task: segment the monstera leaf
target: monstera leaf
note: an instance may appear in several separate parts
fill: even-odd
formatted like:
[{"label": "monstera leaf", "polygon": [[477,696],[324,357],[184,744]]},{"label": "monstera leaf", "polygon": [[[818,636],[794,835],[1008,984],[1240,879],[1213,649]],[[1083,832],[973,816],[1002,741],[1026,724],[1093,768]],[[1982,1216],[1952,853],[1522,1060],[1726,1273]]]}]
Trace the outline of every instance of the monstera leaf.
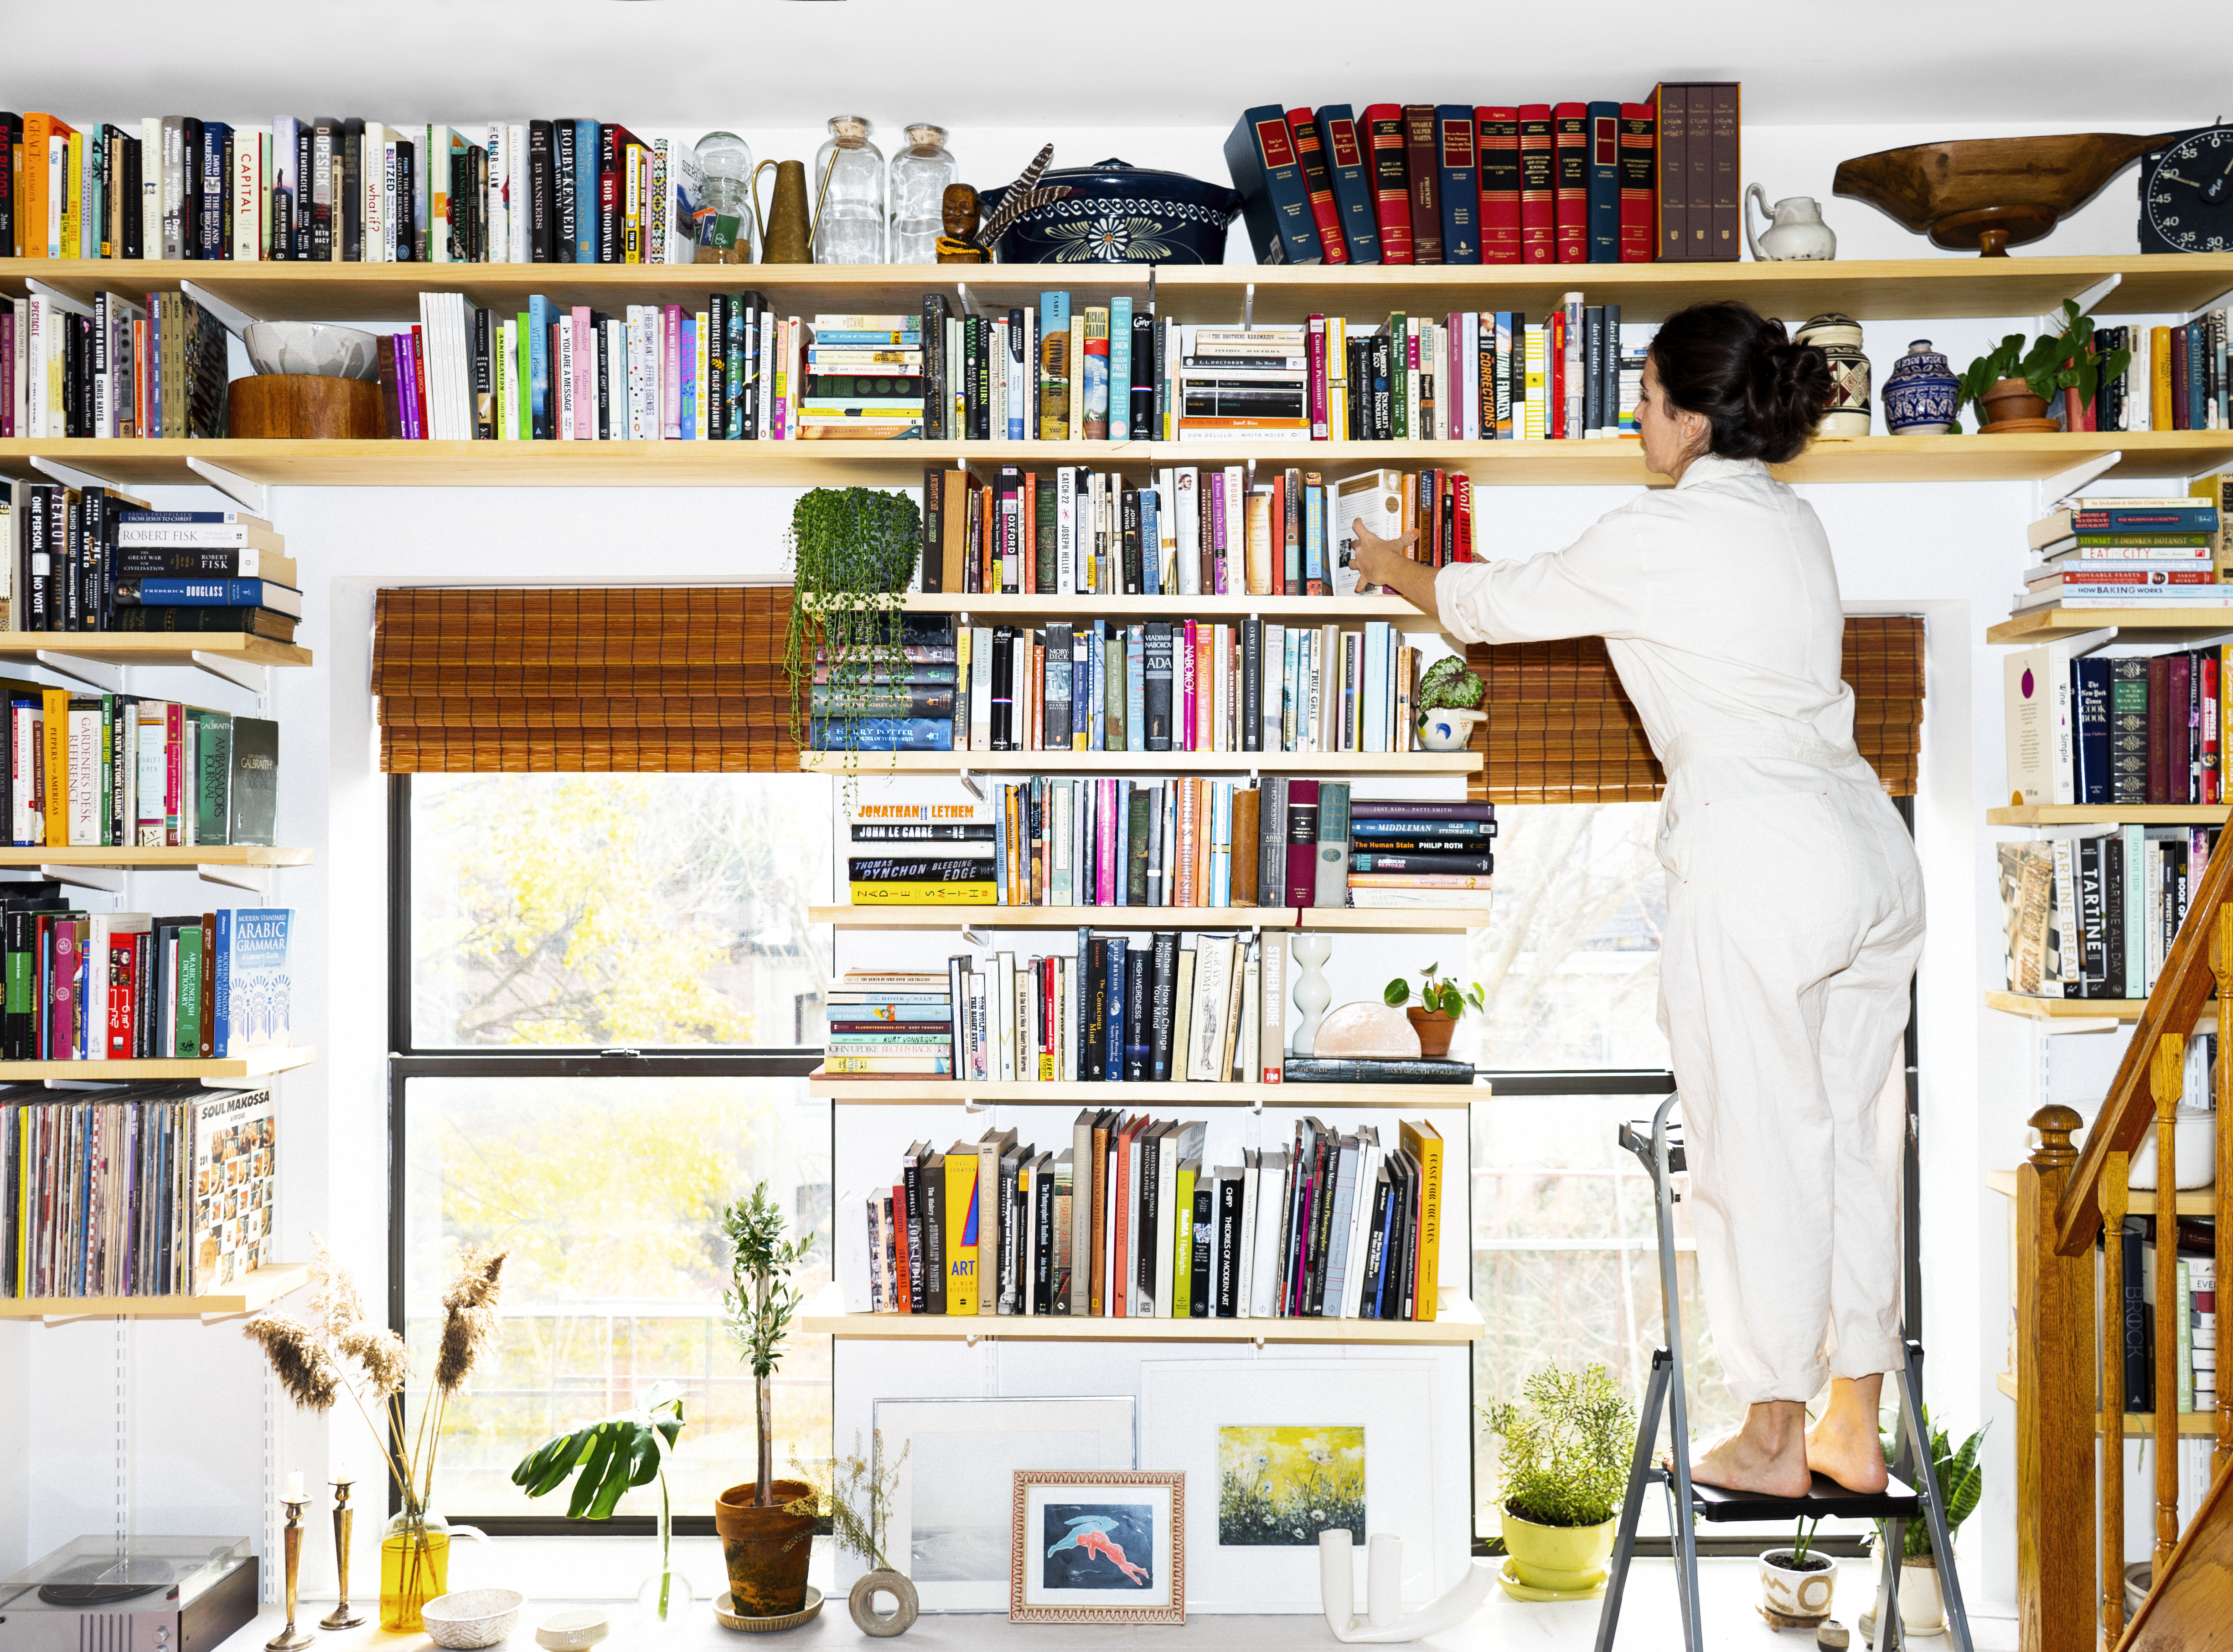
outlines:
[{"label": "monstera leaf", "polygon": [[567,1518],[596,1519],[608,1518],[628,1490],[650,1483],[661,1471],[664,1453],[674,1446],[685,1424],[681,1392],[672,1384],[661,1383],[648,1392],[642,1405],[546,1441],[518,1464],[510,1478],[532,1498],[542,1497],[576,1475]]}]

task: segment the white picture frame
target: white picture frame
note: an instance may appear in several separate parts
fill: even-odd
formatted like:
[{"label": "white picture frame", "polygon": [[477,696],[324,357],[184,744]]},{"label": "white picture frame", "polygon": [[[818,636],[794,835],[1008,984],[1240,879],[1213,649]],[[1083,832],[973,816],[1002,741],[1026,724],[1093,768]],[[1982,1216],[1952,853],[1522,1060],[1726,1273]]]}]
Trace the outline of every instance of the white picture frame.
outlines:
[{"label": "white picture frame", "polygon": [[896,1460],[903,1447],[887,1532],[886,1554],[915,1584],[921,1611],[928,1612],[1004,1611],[1010,1604],[1012,1498],[1015,1470],[1130,1471],[1138,1466],[1137,1402],[1132,1395],[1106,1396],[878,1398],[874,1403],[874,1428],[884,1450]]},{"label": "white picture frame", "polygon": [[[1221,1528],[1221,1429],[1234,1427],[1364,1430],[1366,1532],[1389,1532],[1403,1538],[1403,1597],[1407,1606],[1424,1605],[1448,1584],[1438,1574],[1449,1475],[1468,1473],[1471,1442],[1442,1442],[1436,1437],[1444,1373],[1434,1359],[1224,1359],[1143,1361],[1140,1461],[1149,1469],[1182,1471],[1187,1477],[1188,1552],[1188,1607],[1197,1613],[1316,1614],[1321,1607],[1316,1535],[1285,1546],[1228,1545]],[[1354,1545],[1360,1591],[1367,1545]]]}]

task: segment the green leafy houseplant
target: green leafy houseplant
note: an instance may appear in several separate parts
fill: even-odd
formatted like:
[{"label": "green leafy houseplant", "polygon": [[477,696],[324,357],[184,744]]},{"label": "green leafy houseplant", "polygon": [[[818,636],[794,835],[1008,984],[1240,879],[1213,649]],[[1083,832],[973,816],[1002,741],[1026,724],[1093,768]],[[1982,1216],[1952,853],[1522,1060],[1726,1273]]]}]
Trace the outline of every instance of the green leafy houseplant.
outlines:
[{"label": "green leafy houseplant", "polygon": [[1383,1001],[1392,1008],[1404,1008],[1415,1001],[1428,1014],[1444,1014],[1455,1019],[1462,1016],[1468,1008],[1485,1011],[1485,990],[1478,981],[1462,988],[1455,980],[1440,978],[1438,964],[1429,964],[1421,972],[1421,982],[1416,990],[1405,977],[1393,978],[1383,989]]},{"label": "green leafy houseplant", "polygon": [[[1982,1465],[1977,1461],[1986,1429],[1976,1429],[1956,1448],[1946,1432],[1933,1426],[1926,1408],[1923,1416],[1923,1430],[1929,1441],[1933,1473],[1944,1502],[1950,1541],[1958,1532],[1960,1525],[1975,1512],[1982,1494]],[[1928,1522],[1919,1518],[1905,1522],[1902,1557],[1910,1560],[1934,1555]],[[1888,1462],[1896,1456],[1898,1447],[1897,1434],[1885,1434],[1882,1442]]]},{"label": "green leafy houseplant", "polygon": [[811,1234],[793,1241],[784,1237],[784,1218],[762,1180],[748,1198],[734,1200],[723,1211],[723,1228],[732,1254],[732,1284],[723,1291],[727,1322],[741,1357],[752,1370],[756,1387],[757,1473],[755,1507],[772,1506],[772,1376],[783,1354],[790,1324],[802,1303],[802,1293],[790,1276],[811,1249]]},{"label": "green leafy houseplant", "polygon": [[1486,691],[1483,680],[1468,667],[1462,657],[1453,654],[1436,660],[1423,673],[1419,683],[1416,703],[1421,712],[1440,709],[1475,710],[1480,708]]},{"label": "green leafy houseplant", "polygon": [[793,563],[793,587],[783,660],[790,687],[789,726],[792,740],[804,749],[813,736],[823,748],[846,751],[849,792],[854,782],[863,723],[878,716],[905,715],[905,657],[902,646],[903,597],[921,550],[921,514],[915,501],[904,494],[856,487],[810,490],[795,504],[789,537]]},{"label": "green leafy houseplant", "polygon": [[[1994,349],[1975,360],[1961,376],[1957,395],[1958,406],[1978,405],[1983,425],[1982,398],[2004,379],[2022,378],[2032,394],[2049,403],[2061,390],[2078,390],[2083,405],[2091,405],[2100,381],[2119,376],[2130,364],[2131,351],[2120,348],[2098,354],[2093,347],[2095,322],[2080,313],[2074,301],[2065,300],[2061,308],[2062,331],[2043,335],[2027,348],[2023,334],[2009,333]],[[1958,414],[1953,429],[1959,430]]]},{"label": "green leafy houseplant", "polygon": [[1548,1527],[1585,1527],[1603,1525],[1616,1517],[1624,1498],[1637,1428],[1636,1410],[1603,1364],[1593,1364],[1577,1371],[1550,1366],[1530,1376],[1522,1385],[1523,1403],[1501,1402],[1483,1409],[1486,1427],[1503,1441],[1500,1491],[1504,1508],[1522,1520]]},{"label": "green leafy houseplant", "polygon": [[574,1488],[567,1512],[568,1519],[601,1520],[610,1516],[626,1491],[658,1480],[661,1499],[658,1527],[661,1558],[655,1610],[660,1621],[668,1618],[674,1577],[671,1556],[671,1504],[665,1470],[666,1454],[675,1444],[686,1423],[682,1394],[672,1382],[654,1383],[639,1406],[548,1440],[519,1461],[510,1478],[531,1498],[543,1497],[573,1478]]}]

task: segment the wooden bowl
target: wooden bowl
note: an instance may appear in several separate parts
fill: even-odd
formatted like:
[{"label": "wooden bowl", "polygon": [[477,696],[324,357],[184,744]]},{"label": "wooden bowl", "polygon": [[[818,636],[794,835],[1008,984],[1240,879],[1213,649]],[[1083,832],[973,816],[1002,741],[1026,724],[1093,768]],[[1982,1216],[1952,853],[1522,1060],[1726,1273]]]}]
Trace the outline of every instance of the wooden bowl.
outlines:
[{"label": "wooden bowl", "polygon": [[1947,250],[2004,257],[2008,247],[2037,240],[2050,233],[2060,217],[2087,202],[2126,166],[2168,140],[2164,137],[2099,133],[1949,141],[1885,151],[1841,162],[1833,181],[1835,194],[1867,200],[1911,231],[1927,234],[1934,244]]}]

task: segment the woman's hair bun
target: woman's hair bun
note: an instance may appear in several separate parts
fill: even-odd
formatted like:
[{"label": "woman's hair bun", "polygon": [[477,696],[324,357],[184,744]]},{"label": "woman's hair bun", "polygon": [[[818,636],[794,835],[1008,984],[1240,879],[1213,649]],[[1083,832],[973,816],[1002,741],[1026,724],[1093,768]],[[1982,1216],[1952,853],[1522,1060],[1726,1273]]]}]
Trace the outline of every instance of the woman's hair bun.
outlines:
[{"label": "woman's hair bun", "polygon": [[1762,317],[1740,301],[1722,301],[1691,306],[1667,320],[1650,348],[1662,393],[1675,407],[1701,413],[1709,423],[1709,451],[1723,457],[1783,463],[1803,451],[1835,393],[1826,354],[1816,345],[1791,341],[1781,321]]}]

